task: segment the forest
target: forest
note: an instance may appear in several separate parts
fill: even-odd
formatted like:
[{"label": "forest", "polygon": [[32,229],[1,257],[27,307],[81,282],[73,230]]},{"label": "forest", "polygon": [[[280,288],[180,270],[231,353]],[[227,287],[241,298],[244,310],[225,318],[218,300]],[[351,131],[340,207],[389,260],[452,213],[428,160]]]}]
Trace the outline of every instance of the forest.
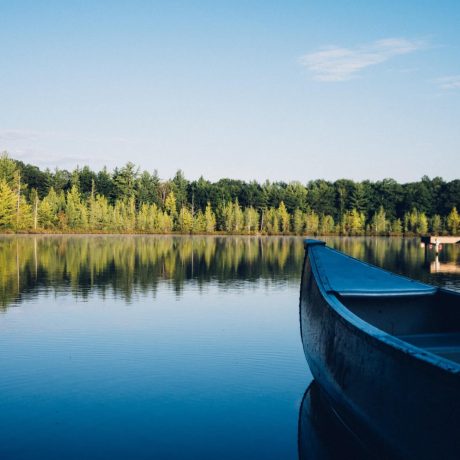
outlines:
[{"label": "forest", "polygon": [[249,182],[226,178],[213,182],[201,177],[190,182],[179,169],[172,179],[161,180],[157,172],[142,171],[130,162],[119,168],[94,171],[87,166],[70,171],[64,169],[42,170],[36,166],[15,160],[4,151],[0,156],[0,233],[122,233],[245,234],[350,235],[382,235],[458,234],[460,230],[460,179],[445,182],[440,176],[431,179],[425,175],[420,181],[401,184],[392,179],[359,182],[347,179],[340,179],[333,182],[321,179],[305,182]]}]

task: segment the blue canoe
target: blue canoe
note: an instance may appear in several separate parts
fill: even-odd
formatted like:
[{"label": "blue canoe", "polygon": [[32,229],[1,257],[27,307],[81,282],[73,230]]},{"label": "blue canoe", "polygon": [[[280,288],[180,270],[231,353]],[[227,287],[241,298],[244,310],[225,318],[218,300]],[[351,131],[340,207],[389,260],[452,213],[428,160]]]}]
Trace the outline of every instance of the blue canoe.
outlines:
[{"label": "blue canoe", "polygon": [[421,283],[383,270],[326,247],[323,241],[305,240],[306,251],[301,283],[300,312],[302,342],[310,369],[321,390],[343,422],[366,444],[373,447],[377,455],[385,458],[460,459],[460,294],[455,292]]}]

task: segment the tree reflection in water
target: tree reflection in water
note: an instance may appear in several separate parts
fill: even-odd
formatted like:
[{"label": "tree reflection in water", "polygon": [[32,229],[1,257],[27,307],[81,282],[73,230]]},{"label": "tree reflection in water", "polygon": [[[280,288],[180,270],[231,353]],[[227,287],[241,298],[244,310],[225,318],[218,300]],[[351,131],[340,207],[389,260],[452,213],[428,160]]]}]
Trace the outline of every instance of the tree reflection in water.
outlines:
[{"label": "tree reflection in water", "polygon": [[[91,236],[77,235],[55,236],[0,236],[0,309],[34,296],[39,292],[73,292],[76,297],[87,297],[91,291],[105,296],[109,293],[129,302],[134,294],[155,294],[160,283],[167,283],[180,296],[187,283],[194,283],[200,290],[209,282],[217,283],[221,289],[226,289],[236,282],[253,283],[262,281],[276,283],[299,282],[304,251],[302,237],[192,236],[119,236],[113,235]],[[418,239],[358,237],[327,237],[328,244],[358,258],[394,271],[426,281],[460,288],[459,275],[434,273],[430,275]],[[451,245],[445,247],[440,256],[440,261],[460,265],[460,248]]]}]

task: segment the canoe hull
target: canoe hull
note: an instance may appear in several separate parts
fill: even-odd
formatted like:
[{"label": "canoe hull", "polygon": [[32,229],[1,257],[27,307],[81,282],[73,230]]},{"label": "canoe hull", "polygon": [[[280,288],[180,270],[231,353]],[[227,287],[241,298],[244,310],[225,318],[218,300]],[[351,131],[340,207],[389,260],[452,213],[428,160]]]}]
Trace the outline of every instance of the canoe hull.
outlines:
[{"label": "canoe hull", "polygon": [[300,304],[300,316],[303,347],[312,374],[342,418],[364,443],[375,446],[382,455],[403,458],[459,458],[460,452],[460,396],[459,375],[448,372],[422,360],[409,351],[396,348],[353,322],[345,308],[337,299],[326,292],[318,279],[315,266],[307,247],[303,271]]}]

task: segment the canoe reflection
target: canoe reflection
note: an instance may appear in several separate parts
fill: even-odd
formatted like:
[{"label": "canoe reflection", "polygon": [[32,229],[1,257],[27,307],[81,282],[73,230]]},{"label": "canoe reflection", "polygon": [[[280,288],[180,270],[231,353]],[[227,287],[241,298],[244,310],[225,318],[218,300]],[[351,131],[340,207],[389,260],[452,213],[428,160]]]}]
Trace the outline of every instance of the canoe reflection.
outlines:
[{"label": "canoe reflection", "polygon": [[351,459],[358,460],[370,459],[379,457],[367,450],[356,436],[342,422],[338,417],[331,406],[325,399],[316,381],[313,381],[307,389],[304,395],[299,413],[298,430],[298,451],[300,460],[304,460],[308,459],[317,460]]}]

